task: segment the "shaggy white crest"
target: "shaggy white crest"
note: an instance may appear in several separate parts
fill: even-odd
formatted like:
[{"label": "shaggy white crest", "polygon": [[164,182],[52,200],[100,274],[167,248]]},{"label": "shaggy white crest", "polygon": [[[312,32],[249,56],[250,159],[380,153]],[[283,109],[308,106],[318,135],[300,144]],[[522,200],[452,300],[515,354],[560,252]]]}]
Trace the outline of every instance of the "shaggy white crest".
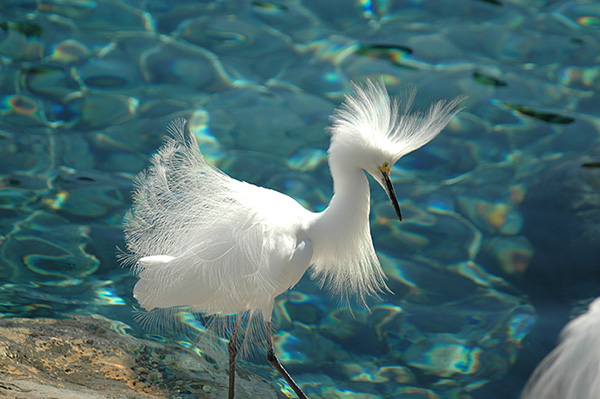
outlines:
[{"label": "shaggy white crest", "polygon": [[600,397],[600,299],[595,299],[590,305],[588,311],[570,322],[561,333],[561,342],[538,366],[530,378],[522,394],[521,399],[596,399]]},{"label": "shaggy white crest", "polygon": [[342,149],[335,151],[345,158],[351,158],[346,151],[353,153],[364,159],[360,154],[369,154],[373,152],[386,156],[388,161],[393,165],[403,156],[421,147],[436,137],[439,133],[460,110],[457,106],[466,97],[460,96],[451,101],[439,101],[433,104],[426,113],[410,111],[417,91],[411,90],[404,99],[390,98],[382,82],[367,81],[365,86],[353,85],[354,93],[346,96],[343,104],[332,116],[333,126],[331,130],[332,137],[331,156],[335,147],[339,145]]},{"label": "shaggy white crest", "polygon": [[[152,159],[150,168],[137,179],[133,207],[124,224],[128,253],[125,260],[132,264],[139,279],[134,289],[134,296],[145,310],[187,307],[193,311],[222,316],[236,314],[262,315],[270,360],[301,398],[305,397],[276,359],[270,337],[270,321],[275,297],[294,286],[310,266],[313,275],[340,297],[354,297],[364,304],[366,295],[375,294],[385,289],[384,275],[374,250],[369,227],[370,194],[368,181],[363,170],[373,175],[386,191],[399,218],[401,214],[390,178],[390,169],[400,157],[430,142],[457,112],[458,99],[446,104],[440,102],[431,107],[427,114],[408,114],[414,93],[405,102],[403,112],[399,113],[396,101],[389,98],[383,84],[368,82],[365,87],[354,86],[355,94],[346,97],[344,104],[334,116],[329,161],[334,184],[334,195],[327,209],[320,213],[310,212],[284,194],[233,179],[207,163],[200,152],[195,137],[186,130],[184,120],[173,123],[169,129],[171,135]],[[231,334],[230,353],[230,385],[234,379],[235,343],[242,318],[238,316]],[[234,396],[231,384],[230,397]]]},{"label": "shaggy white crest", "polygon": [[[317,278],[339,298],[351,297],[365,305],[365,296],[376,294],[387,289],[384,281],[385,277],[374,250],[369,225],[370,196],[368,182],[363,172],[367,171],[384,189],[392,202],[397,208],[397,201],[389,177],[389,170],[399,158],[431,141],[460,109],[456,107],[465,97],[459,97],[449,102],[440,101],[432,105],[426,114],[410,113],[415,91],[402,101],[390,98],[383,83],[367,81],[365,86],[353,85],[354,93],[346,96],[343,105],[332,115],[331,144],[328,152],[330,168],[334,182],[334,195],[329,206],[311,227],[310,236],[315,248],[313,259],[312,275]],[[382,174],[382,165],[387,165],[387,172]]]}]

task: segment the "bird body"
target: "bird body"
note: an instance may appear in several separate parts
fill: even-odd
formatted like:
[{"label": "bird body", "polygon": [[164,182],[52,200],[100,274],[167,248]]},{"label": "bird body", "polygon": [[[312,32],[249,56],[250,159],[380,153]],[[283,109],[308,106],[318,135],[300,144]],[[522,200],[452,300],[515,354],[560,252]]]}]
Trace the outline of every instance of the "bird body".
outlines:
[{"label": "bird body", "polygon": [[[355,86],[355,94],[346,97],[345,102],[332,118],[331,143],[328,153],[329,164],[334,183],[334,194],[327,208],[317,213],[307,210],[291,198],[278,192],[233,179],[206,162],[199,149],[194,135],[185,129],[185,121],[170,125],[171,136],[153,157],[149,170],[138,177],[132,210],[124,223],[129,258],[139,279],[134,289],[134,296],[145,310],[187,305],[194,311],[218,315],[261,312],[266,327],[269,360],[301,398],[306,397],[276,359],[270,338],[270,321],[275,297],[294,286],[307,271],[338,296],[355,299],[364,304],[366,296],[377,294],[387,289],[384,275],[374,249],[369,226],[370,194],[366,171],[385,189],[400,220],[401,213],[390,178],[390,169],[399,158],[432,140],[459,110],[457,106],[461,99],[434,104],[426,114],[409,113],[414,93],[404,103],[403,113],[399,111],[399,103],[389,97],[383,84],[369,82],[364,86]],[[237,321],[230,344],[230,398],[233,398],[237,330]]]},{"label": "bird body", "polygon": [[[137,214],[130,219],[129,232],[147,239],[139,245],[147,246],[144,253],[151,254],[160,251],[161,255],[147,255],[140,258],[137,266],[139,280],[134,289],[134,295],[144,309],[190,306],[193,311],[225,315],[259,309],[269,321],[271,314],[274,298],[297,283],[309,266],[312,256],[312,245],[306,237],[307,223],[314,215],[293,199],[278,192],[232,179],[204,162],[200,156],[194,139],[189,142],[195,147],[180,146],[184,139],[183,124],[174,125],[173,151],[161,151],[153,161],[161,161],[164,168],[156,168],[155,172],[162,174],[146,180],[161,182],[160,190],[154,188],[152,198],[148,198],[147,209],[137,207],[134,212],[144,212],[144,220]],[[222,185],[220,201],[215,201],[215,186],[210,190],[189,190],[190,184],[206,183],[217,179]],[[164,221],[176,226],[176,231],[158,228]],[[221,218],[206,218],[201,215],[213,212],[223,214]],[[138,204],[145,203],[148,190],[138,196]],[[181,164],[183,154],[187,155],[186,161],[196,165]],[[180,168],[184,168],[186,176],[178,176]],[[155,250],[153,243],[161,243]]]}]

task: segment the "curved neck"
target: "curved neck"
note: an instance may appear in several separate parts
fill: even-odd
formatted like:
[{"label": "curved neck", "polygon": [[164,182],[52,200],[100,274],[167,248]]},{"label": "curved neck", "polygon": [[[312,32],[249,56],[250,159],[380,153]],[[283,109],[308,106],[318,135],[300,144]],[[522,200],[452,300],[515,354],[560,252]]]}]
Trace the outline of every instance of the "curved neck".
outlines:
[{"label": "curved neck", "polygon": [[325,212],[339,213],[342,214],[350,213],[350,216],[359,214],[363,217],[369,215],[370,198],[370,194],[368,181],[364,171],[356,164],[357,160],[350,156],[342,156],[346,153],[337,141],[332,139],[332,142],[328,152],[328,162],[334,186],[334,194]]},{"label": "curved neck", "polygon": [[354,219],[357,217],[368,217],[370,205],[370,193],[368,181],[364,171],[357,168],[348,168],[344,166],[340,166],[330,165],[334,186],[334,194],[328,206],[324,212],[333,214],[339,217]]},{"label": "curved neck", "polygon": [[371,295],[386,289],[383,273],[373,246],[369,225],[370,197],[369,184],[365,172],[356,165],[356,159],[334,157],[330,150],[329,164],[334,182],[334,194],[327,208],[319,214],[315,214],[307,229],[307,234],[313,245],[313,252],[311,262],[311,271],[313,278],[318,278],[322,284],[327,284],[334,292],[347,298],[354,297],[363,303],[365,295]]},{"label": "curved neck", "polygon": [[364,235],[365,229],[369,232],[370,193],[368,181],[364,171],[359,168],[337,163],[330,158],[330,167],[334,185],[334,194],[327,208],[317,215],[310,229],[309,235],[313,243],[316,257],[331,255],[321,252],[344,246],[343,241],[352,243],[356,237]]}]

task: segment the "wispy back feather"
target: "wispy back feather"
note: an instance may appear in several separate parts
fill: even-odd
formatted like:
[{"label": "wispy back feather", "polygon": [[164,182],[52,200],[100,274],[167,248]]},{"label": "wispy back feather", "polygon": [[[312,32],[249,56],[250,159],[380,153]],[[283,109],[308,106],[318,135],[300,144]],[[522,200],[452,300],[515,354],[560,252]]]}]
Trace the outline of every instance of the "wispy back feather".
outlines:
[{"label": "wispy back feather", "polygon": [[[283,244],[291,241],[288,229],[292,230],[299,214],[307,211],[294,201],[280,193],[233,179],[206,162],[199,150],[194,134],[185,134],[183,120],[169,127],[171,135],[151,160],[151,167],[137,178],[132,210],[127,216],[124,225],[128,254],[126,260],[140,278],[134,290],[135,296],[143,307],[147,309],[175,306],[194,306],[205,313],[232,313],[254,309],[265,310],[265,318],[270,318],[273,296],[288,289],[284,282],[276,280],[271,269],[283,261],[276,256],[288,257],[292,250]],[[287,214],[276,213],[287,209]]]},{"label": "wispy back feather", "polygon": [[277,192],[233,179],[206,162],[199,149],[194,135],[185,129],[185,120],[177,120],[168,127],[170,135],[152,158],[150,168],[138,176],[133,196],[133,207],[125,219],[124,227],[127,249],[122,258],[123,263],[131,267],[139,278],[134,290],[134,295],[142,307],[150,312],[137,316],[148,327],[171,330],[180,325],[180,316],[186,312],[198,312],[214,316],[211,333],[216,337],[226,335],[231,326],[229,314],[244,313],[242,352],[248,352],[249,343],[264,338],[264,320],[271,320],[273,297],[289,288],[289,280],[284,272],[275,274],[288,258],[296,242],[292,233],[301,215],[308,212],[292,199]]}]

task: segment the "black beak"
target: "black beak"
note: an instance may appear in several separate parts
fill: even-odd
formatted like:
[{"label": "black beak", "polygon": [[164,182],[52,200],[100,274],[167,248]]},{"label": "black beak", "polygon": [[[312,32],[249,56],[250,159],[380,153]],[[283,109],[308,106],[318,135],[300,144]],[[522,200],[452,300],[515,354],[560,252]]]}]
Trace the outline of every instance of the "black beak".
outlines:
[{"label": "black beak", "polygon": [[395,192],[394,188],[390,179],[389,174],[385,170],[381,170],[383,177],[385,188],[385,190],[400,221],[402,221],[402,217],[401,212]]}]

